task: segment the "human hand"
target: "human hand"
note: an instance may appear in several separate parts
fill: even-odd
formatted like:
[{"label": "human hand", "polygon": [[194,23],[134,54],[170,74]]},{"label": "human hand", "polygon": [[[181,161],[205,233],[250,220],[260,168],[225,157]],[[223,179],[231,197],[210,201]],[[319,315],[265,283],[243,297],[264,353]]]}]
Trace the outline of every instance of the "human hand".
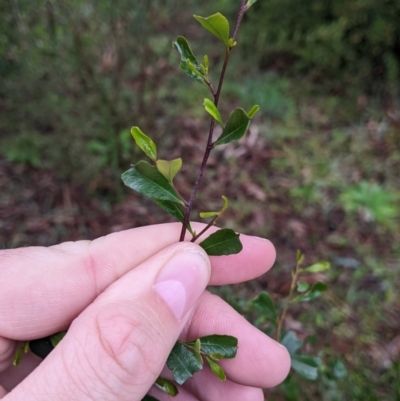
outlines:
[{"label": "human hand", "polygon": [[[242,400],[260,401],[264,399],[261,388],[274,386],[285,378],[290,368],[290,358],[286,349],[255,328],[221,299],[204,290],[206,286],[238,283],[257,277],[269,270],[275,260],[275,250],[269,241],[241,234],[243,249],[238,255],[208,257],[199,246],[188,242],[176,243],[181,228],[180,224],[164,224],[138,228],[116,233],[91,241],[69,242],[47,248],[33,247],[0,251],[0,398],[4,396],[4,401],[121,400],[140,401],[161,373],[166,377],[168,373],[164,366],[169,353],[177,339],[187,340],[211,334],[229,334],[238,338],[239,349],[235,359],[221,361],[228,379],[222,383],[206,368],[180,387],[176,401],[215,400]],[[24,356],[19,367],[11,366],[17,341],[44,337],[68,328],[68,334],[43,362],[30,353]],[[153,387],[149,393],[162,400],[173,399]],[[192,224],[195,230],[200,231],[203,224]]]}]

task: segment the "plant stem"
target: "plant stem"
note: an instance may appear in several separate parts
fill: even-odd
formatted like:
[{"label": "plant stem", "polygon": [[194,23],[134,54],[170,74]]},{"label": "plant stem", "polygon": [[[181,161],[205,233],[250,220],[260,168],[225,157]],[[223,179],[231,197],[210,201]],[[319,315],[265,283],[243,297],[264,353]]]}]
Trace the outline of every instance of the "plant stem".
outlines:
[{"label": "plant stem", "polygon": [[216,221],[219,217],[219,215],[216,215],[207,225],[202,231],[194,236],[193,237],[190,242],[194,242],[205,233],[208,229],[214,225]]},{"label": "plant stem", "polygon": [[[212,142],[215,125],[215,121],[212,117],[210,124],[208,135],[207,145],[205,151],[198,175],[185,209],[184,217],[179,241],[184,241],[186,231],[190,218],[190,214],[202,177],[204,173],[209,156],[213,147],[213,142]],[[225,57],[219,80],[217,90],[214,95],[214,102],[215,106],[218,106],[220,96],[224,79],[232,48],[227,48]],[[245,0],[241,0],[240,6],[237,19],[236,24],[232,38],[234,42],[237,35],[238,30],[244,14],[246,10],[245,4]]]},{"label": "plant stem", "polygon": [[297,282],[300,271],[300,263],[298,262],[297,261],[295,271],[293,275],[290,290],[288,295],[286,299],[285,305],[281,315],[279,319],[278,326],[276,332],[275,339],[279,342],[280,340],[281,332],[283,324],[285,320],[288,309],[291,301],[293,297],[293,293],[296,287]]}]

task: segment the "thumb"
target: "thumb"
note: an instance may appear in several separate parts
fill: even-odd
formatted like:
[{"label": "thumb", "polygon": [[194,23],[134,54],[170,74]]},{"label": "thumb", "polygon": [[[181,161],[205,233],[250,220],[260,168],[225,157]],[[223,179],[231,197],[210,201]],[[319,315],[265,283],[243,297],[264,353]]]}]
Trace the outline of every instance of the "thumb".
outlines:
[{"label": "thumb", "polygon": [[187,321],[195,304],[207,285],[210,275],[210,265],[207,255],[199,246],[188,242],[176,244],[163,250],[123,276],[109,287],[88,307],[75,319],[63,340],[35,371],[3,399],[8,401],[17,400],[71,400],[141,400],[155,381],[162,370],[168,355]]}]

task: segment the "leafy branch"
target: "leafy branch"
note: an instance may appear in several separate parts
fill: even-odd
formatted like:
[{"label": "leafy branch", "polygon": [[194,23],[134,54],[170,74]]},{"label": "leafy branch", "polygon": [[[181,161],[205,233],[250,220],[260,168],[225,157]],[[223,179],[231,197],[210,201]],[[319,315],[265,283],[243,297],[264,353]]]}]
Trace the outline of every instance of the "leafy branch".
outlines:
[{"label": "leafy branch", "polygon": [[[125,185],[138,192],[152,199],[162,208],[181,222],[182,226],[179,241],[184,241],[187,230],[191,234],[193,242],[200,238],[207,230],[213,226],[228,206],[228,199],[223,195],[224,205],[221,211],[205,212],[200,213],[201,218],[213,218],[199,233],[195,233],[190,224],[190,216],[193,206],[211,151],[217,146],[238,140],[245,135],[253,118],[259,109],[258,105],[253,106],[248,112],[241,108],[235,108],[225,124],[218,108],[223,84],[229,60],[233,49],[236,45],[236,37],[244,14],[254,2],[241,0],[233,35],[230,37],[230,29],[228,20],[220,13],[216,13],[208,17],[194,16],[201,26],[224,43],[225,55],[216,90],[209,77],[209,59],[206,54],[203,58],[203,63],[200,63],[194,54],[186,38],[180,36],[173,42],[173,46],[178,52],[180,56],[180,67],[188,76],[208,88],[211,93],[213,100],[206,98],[203,103],[206,112],[211,116],[205,149],[197,177],[188,200],[184,199],[172,182],[182,165],[181,158],[169,161],[158,159],[156,145],[150,137],[141,131],[140,127],[133,127],[131,133],[137,145],[151,161],[153,165],[143,161],[139,162],[129,170],[122,174],[122,179]],[[226,255],[240,252],[242,248],[238,234],[229,229],[223,229],[212,234],[199,244],[211,255]],[[213,136],[216,122],[222,127],[222,134],[213,143]]]},{"label": "leafy branch", "polygon": [[[220,13],[216,13],[208,17],[193,16],[199,24],[223,43],[225,51],[225,55],[216,89],[209,77],[209,58],[205,54],[203,58],[203,63],[199,63],[188,42],[184,37],[180,36],[172,43],[180,56],[180,69],[196,81],[207,87],[212,96],[212,100],[205,98],[203,104],[205,111],[211,116],[205,149],[197,177],[188,200],[183,197],[173,183],[182,166],[182,159],[165,160],[158,157],[158,150],[155,142],[137,126],[132,127],[131,134],[136,144],[150,161],[140,161],[122,174],[121,178],[124,184],[133,190],[151,199],[163,209],[182,223],[179,241],[184,241],[187,230],[192,235],[191,242],[196,241],[211,228],[227,209],[229,202],[226,196],[222,196],[224,206],[218,211],[201,212],[200,217],[204,219],[212,218],[198,234],[193,230],[190,223],[190,215],[211,151],[217,146],[239,140],[245,135],[254,116],[259,111],[259,106],[255,105],[247,112],[242,108],[235,108],[225,123],[218,108],[225,76],[232,51],[236,45],[236,37],[245,12],[254,4],[256,0],[241,0],[232,36],[227,18]],[[211,335],[186,342],[177,342],[167,360],[167,366],[172,372],[176,383],[182,384],[203,368],[205,362],[216,376],[223,381],[227,377],[218,362],[222,359],[235,358],[237,350],[237,339],[227,335]],[[242,250],[239,234],[228,228],[222,228],[210,235],[199,244],[208,255],[214,256],[236,254]],[[64,336],[65,331],[46,338],[23,343],[15,355],[14,364],[18,364],[23,354],[30,350],[44,359]],[[178,395],[178,389],[172,381],[159,377],[154,385],[172,396]],[[222,127],[222,132],[217,139],[212,141],[216,122]],[[147,395],[143,400],[157,400],[153,397]]]},{"label": "leafy branch", "polygon": [[[236,43],[235,41],[241,21],[246,10],[245,0],[241,0],[241,2],[236,24],[232,38],[229,40],[229,24],[225,18],[219,13],[206,19],[195,18],[208,30],[215,34],[206,24],[210,19],[214,20],[216,25],[225,27],[228,26],[228,29],[224,29],[224,33],[216,36],[223,41],[226,46],[226,50],[225,57],[219,79],[217,91],[215,92],[211,89],[214,99],[214,104],[216,111],[217,109],[223,84],[228,63],[230,58],[231,52]],[[185,209],[185,213],[180,236],[180,241],[183,241],[185,237],[186,226],[190,218],[190,213],[203,175],[205,170],[208,159],[212,150],[215,145],[212,142],[216,118],[212,116],[210,123],[206,148],[196,181]]]},{"label": "leafy branch", "polygon": [[319,370],[322,363],[321,358],[303,354],[298,354],[297,352],[303,344],[303,340],[299,339],[294,331],[290,331],[284,332],[283,328],[289,308],[293,304],[303,302],[310,302],[320,297],[327,289],[327,285],[322,282],[317,282],[311,285],[306,281],[300,281],[303,274],[309,275],[322,272],[330,268],[330,264],[324,261],[318,262],[307,267],[303,268],[304,259],[304,255],[298,250],[296,254],[296,266],[292,274],[292,280],[288,295],[284,301],[282,311],[278,315],[274,302],[266,291],[261,292],[257,297],[251,300],[250,305],[258,314],[257,325],[268,323],[268,328],[267,333],[272,335],[271,331],[275,330],[275,339],[287,348],[291,357],[291,368],[305,378],[311,380],[317,379]]}]

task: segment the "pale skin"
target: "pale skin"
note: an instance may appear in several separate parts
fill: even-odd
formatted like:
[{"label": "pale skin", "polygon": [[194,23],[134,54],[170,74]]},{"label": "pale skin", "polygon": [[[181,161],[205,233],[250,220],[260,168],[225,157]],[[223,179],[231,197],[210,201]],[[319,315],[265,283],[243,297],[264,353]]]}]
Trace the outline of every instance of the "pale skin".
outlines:
[{"label": "pale skin", "polygon": [[[254,327],[222,300],[206,291],[205,286],[239,283],[259,277],[270,269],[275,259],[275,249],[269,241],[250,236],[240,235],[244,250],[236,255],[208,258],[197,244],[178,241],[181,224],[165,224],[138,228],[116,233],[91,241],[69,242],[47,248],[32,247],[0,251],[0,397],[5,401],[121,400],[140,401],[147,392],[161,400],[192,401],[201,400],[262,401],[264,397],[261,389],[277,385],[286,377],[290,368],[290,358],[286,349]],[[239,346],[237,358],[220,362],[227,374],[227,381],[221,382],[206,369],[179,387],[180,394],[174,399],[151,387],[158,376],[172,377],[164,365],[176,339],[189,340],[209,334],[229,334],[238,338]],[[19,368],[11,366],[14,353],[18,341],[44,337],[68,328],[68,334],[44,361],[31,354],[25,355]],[[182,271],[175,266],[189,263],[194,272],[194,279],[183,279],[186,298],[178,304]],[[198,233],[204,225],[193,224]]]}]

